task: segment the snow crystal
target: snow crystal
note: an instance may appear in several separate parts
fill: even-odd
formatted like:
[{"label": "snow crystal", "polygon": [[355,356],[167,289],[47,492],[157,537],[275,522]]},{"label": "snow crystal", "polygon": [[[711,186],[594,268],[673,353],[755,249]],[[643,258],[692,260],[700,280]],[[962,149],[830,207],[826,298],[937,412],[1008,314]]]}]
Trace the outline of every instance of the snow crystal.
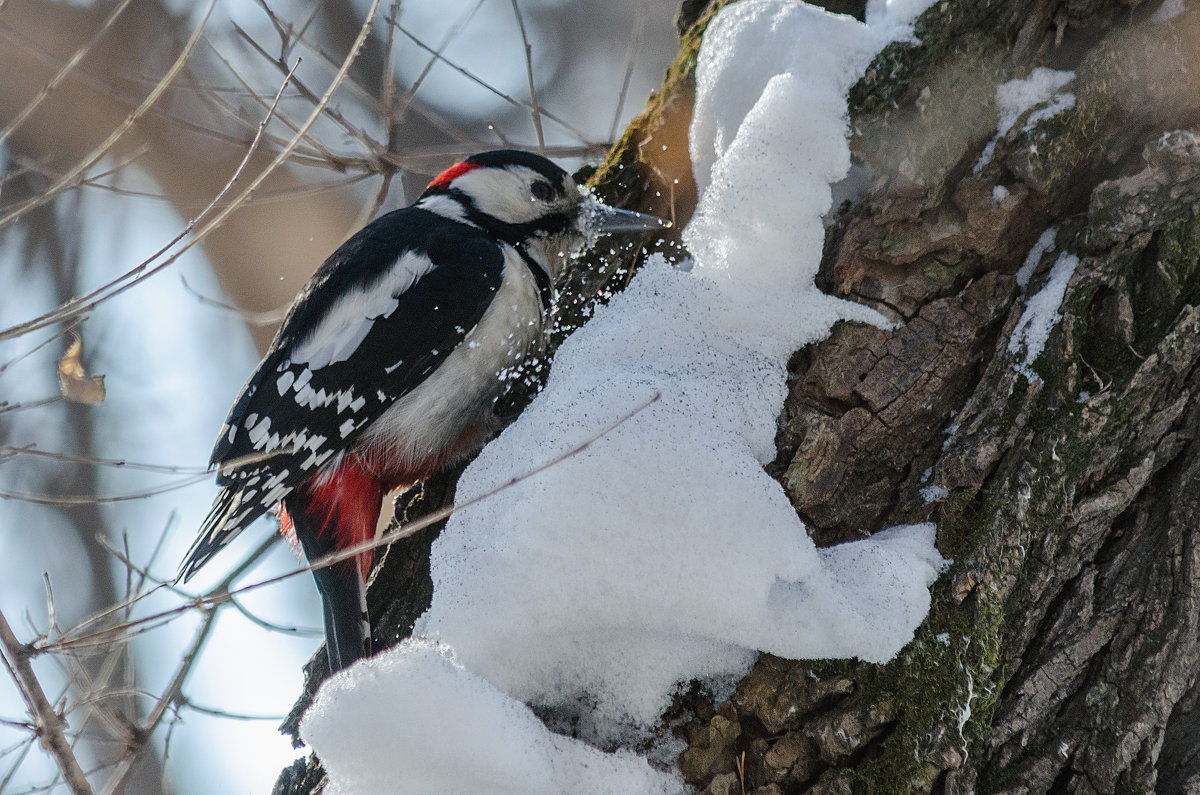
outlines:
[{"label": "snow crystal", "polygon": [[1001,185],[997,185],[993,187],[992,195],[994,201],[1001,204],[1010,194],[1009,190],[1005,187]]},{"label": "snow crystal", "polygon": [[1042,379],[1032,369],[1032,365],[1041,353],[1052,330],[1061,318],[1059,311],[1068,283],[1080,262],[1077,256],[1068,252],[1062,252],[1053,266],[1046,283],[1039,292],[1029,299],[1008,343],[1007,349],[1010,354],[1019,355],[1024,348],[1024,358],[1014,366],[1032,383],[1042,383]]},{"label": "snow crystal", "polygon": [[1055,240],[1058,230],[1057,225],[1048,228],[1040,235],[1021,266],[1015,275],[1016,282],[1023,292],[1026,289],[1034,271],[1045,253],[1054,249],[1055,245]]},{"label": "snow crystal", "polygon": [[[491,495],[454,515],[432,548],[433,603],[414,628],[414,639],[333,677],[304,723],[304,731],[342,789],[367,792],[400,769],[423,791],[476,791],[533,790],[639,792],[667,791],[680,781],[654,776],[630,754],[604,755],[545,732],[519,702],[534,704],[572,723],[579,736],[611,747],[641,742],[682,683],[694,679],[725,686],[748,670],[759,650],[793,658],[852,657],[884,663],[908,642],[929,608],[929,587],[945,564],[935,548],[932,523],[892,528],[864,540],[816,549],[781,488],[762,469],[774,456],[775,423],[787,392],[785,362],[794,349],[822,338],[839,318],[887,323],[872,310],[822,294],[812,284],[821,257],[831,184],[848,173],[845,94],[885,40],[865,25],[787,0],[749,0],[724,8],[709,27],[697,66],[697,98],[690,142],[701,199],[684,239],[695,258],[689,268],[672,268],[660,257],[651,258],[627,287],[559,348],[544,392],[463,474],[456,501]],[[505,483],[559,456],[566,458],[507,489]],[[388,773],[358,770],[376,756],[387,757]],[[479,720],[489,740],[473,739],[468,724]],[[387,738],[386,753],[360,750]],[[455,662],[432,650],[452,648]]]}]

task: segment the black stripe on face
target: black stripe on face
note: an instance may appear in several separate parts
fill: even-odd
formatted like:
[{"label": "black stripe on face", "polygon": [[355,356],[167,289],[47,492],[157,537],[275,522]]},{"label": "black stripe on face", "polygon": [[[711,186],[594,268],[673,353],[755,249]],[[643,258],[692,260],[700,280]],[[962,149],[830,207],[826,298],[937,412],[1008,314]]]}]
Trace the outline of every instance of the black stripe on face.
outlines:
[{"label": "black stripe on face", "polygon": [[569,232],[575,224],[578,216],[577,208],[551,213],[528,222],[516,224],[503,222],[478,210],[468,196],[460,191],[450,190],[451,195],[455,195],[463,207],[467,220],[492,234],[497,238],[514,246],[518,246],[532,238],[545,238]]}]

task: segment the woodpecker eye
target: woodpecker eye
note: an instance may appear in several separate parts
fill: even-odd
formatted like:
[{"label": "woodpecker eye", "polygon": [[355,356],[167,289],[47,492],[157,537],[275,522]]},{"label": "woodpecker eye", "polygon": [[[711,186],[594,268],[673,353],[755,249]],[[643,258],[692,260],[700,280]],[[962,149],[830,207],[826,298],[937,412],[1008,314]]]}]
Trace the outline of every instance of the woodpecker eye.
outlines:
[{"label": "woodpecker eye", "polygon": [[539,201],[549,201],[552,197],[554,192],[552,186],[547,182],[539,180],[534,182],[531,186],[531,191],[533,198]]}]

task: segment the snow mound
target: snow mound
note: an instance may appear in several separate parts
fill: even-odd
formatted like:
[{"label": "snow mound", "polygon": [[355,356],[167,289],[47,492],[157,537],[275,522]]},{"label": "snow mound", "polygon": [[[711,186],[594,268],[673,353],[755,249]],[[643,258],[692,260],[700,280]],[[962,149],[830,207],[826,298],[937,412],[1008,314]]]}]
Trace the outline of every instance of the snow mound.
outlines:
[{"label": "snow mound", "polygon": [[[457,663],[446,648],[415,641],[396,653],[375,657],[355,667],[353,677],[336,677],[320,691],[304,724],[310,741],[319,748],[331,782],[327,793],[480,793],[609,795],[614,792],[645,793],[679,793],[678,782],[652,769],[645,760],[630,752],[604,753],[581,742],[550,733],[528,707],[507,696]],[[347,731],[335,720],[323,720],[328,710],[355,715],[355,731]]]},{"label": "snow mound", "polygon": [[[699,678],[717,687],[743,675],[760,650],[792,658],[851,657],[884,663],[908,642],[929,608],[929,587],[943,567],[930,524],[893,528],[861,541],[817,550],[780,487],[762,469],[774,456],[775,422],[786,394],[786,360],[796,348],[824,337],[839,318],[885,323],[871,310],[823,295],[812,284],[821,256],[831,184],[849,169],[845,93],[886,40],[859,22],[786,0],[748,0],[725,8],[711,24],[699,57],[691,150],[702,199],[684,237],[695,259],[690,268],[674,270],[658,257],[647,264],[623,291],[559,349],[546,387],[525,413],[480,455],[459,481],[458,503],[489,492],[559,456],[579,450],[546,470],[455,514],[433,547],[433,604],[414,629],[414,639],[334,677],[302,729],[341,786],[372,758],[344,735],[389,736],[390,763],[425,771],[419,791],[502,791],[502,784],[533,792],[553,775],[590,776],[597,765],[571,743],[527,724],[518,700],[547,710],[590,741],[610,747],[642,742],[681,682]],[[471,747],[477,714],[485,714],[495,743],[517,736],[526,746],[490,763],[487,786],[478,790],[475,763],[421,760],[429,751],[394,740],[396,731],[438,732],[444,748]],[[617,777],[644,775],[643,763],[625,754],[603,758],[611,792],[655,792],[682,782],[622,784]],[[408,730],[404,709],[375,707],[384,700],[410,704],[446,688],[456,696]],[[454,651],[459,668],[430,657],[431,642]],[[600,438],[596,431],[629,417]]]}]

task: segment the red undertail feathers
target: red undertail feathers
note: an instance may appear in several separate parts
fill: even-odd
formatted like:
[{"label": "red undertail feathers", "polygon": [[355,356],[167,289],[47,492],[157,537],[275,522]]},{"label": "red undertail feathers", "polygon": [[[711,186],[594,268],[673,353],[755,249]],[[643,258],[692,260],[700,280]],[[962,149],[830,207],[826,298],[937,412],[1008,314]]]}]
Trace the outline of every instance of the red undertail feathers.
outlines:
[{"label": "red undertail feathers", "polygon": [[[302,496],[310,526],[319,528],[318,533],[324,538],[332,537],[334,549],[342,550],[374,539],[380,512],[381,502],[386,490],[379,477],[366,467],[356,453],[346,456],[331,474],[314,476],[297,489]],[[281,530],[286,537],[294,538],[294,524],[286,508],[281,503],[279,510]],[[358,556],[359,569],[364,581],[368,577],[374,551],[368,550]]]}]

